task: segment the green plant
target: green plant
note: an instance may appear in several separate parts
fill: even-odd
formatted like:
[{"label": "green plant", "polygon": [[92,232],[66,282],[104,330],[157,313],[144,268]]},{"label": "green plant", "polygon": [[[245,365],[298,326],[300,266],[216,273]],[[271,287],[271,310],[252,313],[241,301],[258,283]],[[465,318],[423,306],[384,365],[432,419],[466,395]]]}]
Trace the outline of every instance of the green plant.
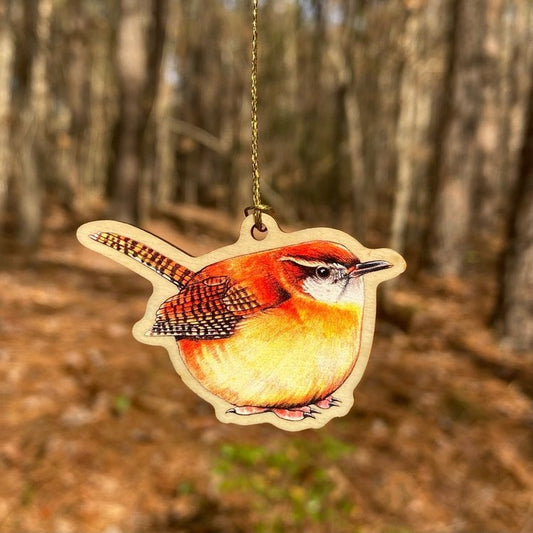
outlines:
[{"label": "green plant", "polygon": [[118,415],[123,415],[128,412],[131,406],[131,400],[128,396],[124,395],[119,395],[114,398],[113,405],[113,411]]},{"label": "green plant", "polygon": [[27,481],[24,485],[21,491],[20,497],[20,501],[21,505],[25,507],[29,506],[32,502],[35,495],[35,490],[36,490],[35,486],[31,481]]},{"label": "green plant", "polygon": [[223,444],[214,467],[216,485],[221,493],[241,497],[249,508],[256,531],[262,533],[273,533],[293,527],[299,530],[307,525],[334,522],[335,531],[343,531],[355,509],[347,494],[348,483],[338,483],[338,477],[342,475],[337,463],[354,448],[332,437],[325,437],[318,441],[297,439],[285,444],[279,443],[274,447],[244,444]]}]

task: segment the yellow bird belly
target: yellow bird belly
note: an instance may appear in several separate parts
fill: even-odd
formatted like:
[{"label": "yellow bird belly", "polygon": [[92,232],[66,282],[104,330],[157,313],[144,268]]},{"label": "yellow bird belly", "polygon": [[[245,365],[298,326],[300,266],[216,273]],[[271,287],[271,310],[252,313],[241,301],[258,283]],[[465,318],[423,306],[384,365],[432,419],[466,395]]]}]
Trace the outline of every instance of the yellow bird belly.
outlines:
[{"label": "yellow bird belly", "polygon": [[308,303],[303,306],[287,302],[281,306],[260,313],[241,322],[236,332],[230,338],[210,340],[180,340],[178,344],[184,362],[196,380],[212,393],[235,406],[292,407],[307,405],[331,395],[346,379],[353,369],[359,352],[362,314],[361,307],[355,304],[327,304],[322,302]]}]

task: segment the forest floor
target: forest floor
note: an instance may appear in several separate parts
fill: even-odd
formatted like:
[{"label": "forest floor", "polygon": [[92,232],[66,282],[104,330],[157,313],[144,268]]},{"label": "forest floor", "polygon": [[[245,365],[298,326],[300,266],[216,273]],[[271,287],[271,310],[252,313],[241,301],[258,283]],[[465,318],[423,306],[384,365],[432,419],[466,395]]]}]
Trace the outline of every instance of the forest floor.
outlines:
[{"label": "forest floor", "polygon": [[[164,349],[140,344],[131,336],[130,328],[142,316],[151,287],[143,278],[80,246],[60,215],[49,217],[37,261],[29,268],[20,254],[4,256],[0,274],[0,533],[282,532],[437,533],[530,533],[533,529],[533,355],[510,353],[497,344],[486,325],[495,289],[487,275],[472,276],[465,281],[424,277],[414,281],[405,276],[390,292],[394,302],[413,313],[408,330],[382,319],[378,321],[376,338],[367,371],[355,394],[355,405],[347,416],[330,421],[322,430],[286,433],[268,424],[244,427],[218,423],[211,406],[196,396],[180,381]],[[161,220],[147,228],[196,255],[220,247],[220,240],[182,233]]]}]

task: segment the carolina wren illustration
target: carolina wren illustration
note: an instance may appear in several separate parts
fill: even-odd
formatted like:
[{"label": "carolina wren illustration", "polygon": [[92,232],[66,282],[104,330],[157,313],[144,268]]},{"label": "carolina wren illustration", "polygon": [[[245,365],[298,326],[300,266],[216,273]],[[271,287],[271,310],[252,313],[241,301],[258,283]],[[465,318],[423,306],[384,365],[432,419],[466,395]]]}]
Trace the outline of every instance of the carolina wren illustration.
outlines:
[{"label": "carolina wren illustration", "polygon": [[[391,251],[393,262],[382,259],[361,260],[343,243],[320,239],[313,239],[250,251],[216,261],[194,270],[161,253],[149,245],[116,231],[90,231],[88,238],[115,251],[110,256],[117,260],[119,254],[133,260],[145,270],[156,273],[174,288],[157,302],[158,309],[145,316],[151,326],[143,332],[145,338],[174,339],[184,366],[197,384],[225,403],[225,416],[239,418],[269,412],[286,421],[311,420],[339,407],[341,400],[336,393],[353,372],[361,352],[363,321],[368,320],[372,332],[374,316],[365,300],[365,280],[391,268],[399,255]],[[91,223],[92,230],[99,224]]]}]

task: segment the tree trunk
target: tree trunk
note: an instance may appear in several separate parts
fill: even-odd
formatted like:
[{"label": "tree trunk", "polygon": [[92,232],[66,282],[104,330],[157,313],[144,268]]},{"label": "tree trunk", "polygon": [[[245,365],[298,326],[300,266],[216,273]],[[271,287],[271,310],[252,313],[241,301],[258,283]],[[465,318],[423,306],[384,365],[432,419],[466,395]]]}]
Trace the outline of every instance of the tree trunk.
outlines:
[{"label": "tree trunk", "polygon": [[169,17],[166,29],[167,40],[164,44],[159,72],[159,79],[158,88],[154,103],[155,134],[154,165],[152,183],[153,204],[157,207],[167,205],[176,199],[177,171],[175,162],[176,156],[175,135],[172,131],[171,122],[176,106],[176,90],[177,86],[175,57],[178,28],[175,22],[178,18],[179,13],[176,5],[170,5],[169,10]]},{"label": "tree trunk", "polygon": [[[450,7],[450,0],[430,0],[425,3],[416,5],[411,11],[406,22],[404,41],[404,63],[402,71],[400,90],[400,110],[396,140],[397,154],[397,180],[391,232],[391,247],[403,253],[406,246],[409,218],[413,219],[427,201],[428,179],[435,155],[435,139],[436,111],[442,95],[442,88],[447,52],[446,40],[449,34],[449,23],[447,19]],[[426,221],[419,217],[411,225],[418,233],[420,228]],[[416,199],[418,204],[418,209],[413,209]]]},{"label": "tree trunk", "polygon": [[533,350],[533,88],[530,95],[528,116],[521,157],[521,163],[515,195],[514,208],[511,212],[508,229],[507,246],[502,261],[503,268],[500,279],[500,291],[496,311],[496,324],[506,342],[515,350]]},{"label": "tree trunk", "polygon": [[145,123],[142,116],[142,96],[147,74],[146,67],[146,29],[140,0],[120,0],[120,17],[117,37],[116,54],[116,65],[118,76],[120,105],[118,121],[115,127],[113,143],[115,153],[110,175],[110,198],[109,215],[115,219],[136,224],[139,218],[139,201],[142,141]]},{"label": "tree trunk", "polygon": [[444,126],[444,140],[438,171],[438,181],[433,221],[432,241],[429,252],[431,270],[440,275],[458,275],[462,273],[469,233],[472,204],[472,186],[478,170],[478,153],[475,144],[480,106],[479,97],[483,82],[480,73],[485,4],[482,0],[455,0],[455,34],[452,42],[451,91],[447,122]]},{"label": "tree trunk", "polygon": [[533,27],[531,23],[532,5],[529,0],[492,0],[487,7],[487,28],[484,39],[485,60],[484,65],[484,79],[488,81],[483,87],[478,140],[481,158],[480,178],[477,190],[479,197],[479,209],[474,210],[475,225],[488,242],[496,234],[501,236],[505,227],[506,214],[510,197],[509,190],[514,188],[518,171],[525,119],[527,114],[529,87],[531,80],[531,59],[533,48]]},{"label": "tree trunk", "polygon": [[345,88],[343,101],[346,123],[346,127],[347,145],[349,153],[350,171],[350,181],[352,201],[352,224],[354,231],[361,239],[365,239],[367,231],[366,220],[366,212],[367,206],[365,202],[365,177],[362,128],[359,104],[354,86],[349,86]]},{"label": "tree trunk", "polygon": [[69,116],[68,141],[59,160],[62,198],[64,206],[75,211],[82,207],[77,203],[84,200],[81,193],[81,174],[87,156],[89,140],[87,133],[89,108],[92,103],[89,99],[89,88],[88,49],[86,31],[86,21],[81,0],[71,0],[67,7],[69,25],[68,30],[68,37],[66,43],[68,47],[67,63],[65,68],[67,81],[66,94],[68,104]]},{"label": "tree trunk", "polygon": [[[121,0],[120,16],[117,39],[116,62],[118,77],[120,101],[119,117],[115,128],[114,137],[115,159],[111,167],[109,189],[111,199],[109,212],[114,218],[131,223],[138,223],[140,212],[141,177],[143,169],[143,138],[157,89],[158,71],[160,64],[162,47],[161,36],[164,33],[161,18],[164,0],[154,0],[149,3],[138,0]],[[148,33],[149,23],[154,23],[157,29],[154,33]]]},{"label": "tree trunk", "polygon": [[147,77],[144,89],[143,103],[144,107],[143,112],[146,118],[145,130],[141,139],[143,144],[142,161],[142,168],[139,203],[140,208],[139,217],[141,222],[148,218],[154,202],[155,190],[155,185],[160,179],[159,169],[156,163],[158,151],[158,145],[160,141],[158,137],[159,129],[157,110],[153,111],[161,84],[164,83],[164,77],[170,73],[165,71],[166,65],[162,65],[163,54],[167,33],[167,23],[172,25],[172,19],[167,16],[167,0],[152,0],[149,16],[149,29],[147,43]]},{"label": "tree trunk", "polygon": [[87,130],[85,134],[87,139],[86,153],[83,164],[80,170],[80,178],[82,189],[85,193],[82,197],[77,199],[77,204],[80,209],[85,208],[86,197],[90,195],[97,196],[103,195],[109,173],[110,163],[112,155],[109,148],[112,144],[113,132],[112,121],[109,117],[115,118],[117,110],[109,95],[109,88],[113,86],[115,79],[112,75],[112,61],[109,56],[109,51],[111,36],[109,31],[99,31],[93,39],[88,40],[89,50],[87,55],[91,56],[89,78],[89,94],[88,98],[90,105],[87,111]]},{"label": "tree trunk", "polygon": [[14,47],[13,44],[13,37],[11,29],[11,0],[0,0],[0,235],[2,232],[2,218],[4,214],[6,206],[8,186],[11,172],[10,116],[11,112],[11,103],[12,67]]},{"label": "tree trunk", "polygon": [[18,206],[19,214],[18,240],[21,245],[30,250],[35,250],[38,245],[42,225],[43,209],[42,203],[44,175],[43,166],[44,157],[45,129],[49,99],[46,71],[46,52],[49,46],[50,32],[50,23],[53,5],[52,0],[40,0],[37,4],[27,0],[24,4],[24,15],[27,27],[33,28],[34,35],[33,48],[29,56],[31,63],[29,83],[22,97],[22,108],[17,130],[17,145],[20,161],[18,188]]},{"label": "tree trunk", "polygon": [[[363,134],[361,119],[360,103],[358,99],[355,84],[357,77],[354,53],[358,45],[353,23],[358,8],[357,3],[352,1],[345,4],[344,9],[343,26],[339,31],[338,54],[332,57],[336,59],[338,74],[338,92],[342,99],[343,120],[345,128],[346,149],[348,153],[349,185],[349,195],[351,199],[351,225],[355,234],[361,239],[365,240],[367,228],[366,223],[366,213],[367,203],[365,197],[366,188],[365,184],[366,180],[364,163]],[[342,137],[335,141],[342,145]]]}]

